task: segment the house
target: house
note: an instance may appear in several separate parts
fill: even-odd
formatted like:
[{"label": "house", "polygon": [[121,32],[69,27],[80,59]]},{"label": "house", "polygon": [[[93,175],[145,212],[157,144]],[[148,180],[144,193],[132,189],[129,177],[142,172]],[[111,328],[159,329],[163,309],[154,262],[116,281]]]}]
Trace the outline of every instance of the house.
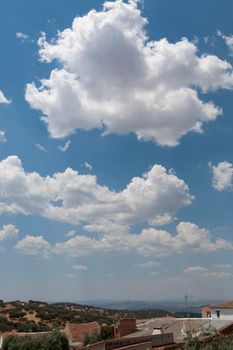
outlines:
[{"label": "house", "polygon": [[230,302],[222,303],[210,306],[204,306],[202,309],[202,317],[209,317],[213,319],[224,320],[233,320],[233,301],[228,301]]},{"label": "house", "polygon": [[64,332],[69,341],[69,343],[73,346],[82,346],[82,344],[85,338],[85,336],[90,336],[94,334],[95,332],[99,332],[101,328],[98,322],[82,323],[69,323],[69,321],[66,325]]},{"label": "house", "polygon": [[136,330],[136,318],[121,318],[116,324],[114,328],[114,337],[117,339],[119,339],[127,335],[135,332]]},{"label": "house", "polygon": [[207,335],[215,329],[215,330],[223,335],[228,335],[233,334],[233,320],[229,320],[206,318],[178,318],[174,319],[160,318],[154,318],[140,323],[138,320],[137,325],[137,329],[138,331],[129,335],[124,337],[123,339],[132,338],[139,338],[153,336],[160,333],[161,336],[165,336],[168,334],[173,334],[175,344],[183,344],[188,333],[190,333],[197,336],[201,334]]},{"label": "house", "polygon": [[202,307],[202,318],[211,318],[211,310],[212,312],[211,306],[207,305],[207,306]]}]

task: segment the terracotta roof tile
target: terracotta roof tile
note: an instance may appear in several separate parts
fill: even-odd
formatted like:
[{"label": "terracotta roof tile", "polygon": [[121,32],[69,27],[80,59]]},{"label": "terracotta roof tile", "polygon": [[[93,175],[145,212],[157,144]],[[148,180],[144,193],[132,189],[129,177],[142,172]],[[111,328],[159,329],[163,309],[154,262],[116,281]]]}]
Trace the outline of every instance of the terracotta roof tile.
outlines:
[{"label": "terracotta roof tile", "polygon": [[71,339],[73,342],[77,342],[78,341],[83,342],[84,339],[86,335],[91,335],[95,332],[100,330],[100,324],[99,326],[98,322],[92,322],[90,323],[84,323],[80,324],[76,323],[68,323],[66,327],[67,327],[70,334]]},{"label": "terracotta roof tile", "polygon": [[210,306],[205,306],[201,309],[204,311],[211,311],[212,310]]}]

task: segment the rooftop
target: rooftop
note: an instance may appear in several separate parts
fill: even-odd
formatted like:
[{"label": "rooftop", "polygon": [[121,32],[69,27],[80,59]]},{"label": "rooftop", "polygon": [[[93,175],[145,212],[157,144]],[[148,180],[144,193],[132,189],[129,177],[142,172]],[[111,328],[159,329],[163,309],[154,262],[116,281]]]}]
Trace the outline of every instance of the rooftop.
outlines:
[{"label": "rooftop", "polygon": [[169,333],[173,333],[175,342],[179,343],[183,342],[184,338],[186,335],[187,331],[192,331],[190,332],[198,333],[201,329],[206,330],[210,328],[214,328],[220,331],[225,328],[230,326],[233,324],[232,320],[212,320],[208,318],[184,318],[170,319],[159,318],[155,319],[149,319],[146,323],[144,319],[142,324],[137,324],[138,332],[131,334],[123,338],[134,337],[138,337],[147,336],[155,334],[156,330],[160,329],[162,334]]},{"label": "rooftop", "polygon": [[82,343],[86,335],[92,335],[95,331],[99,331],[100,329],[100,325],[97,323],[99,322],[92,322],[88,323],[68,323],[67,322],[66,329],[68,329],[71,339],[70,339],[72,342],[77,341]]}]

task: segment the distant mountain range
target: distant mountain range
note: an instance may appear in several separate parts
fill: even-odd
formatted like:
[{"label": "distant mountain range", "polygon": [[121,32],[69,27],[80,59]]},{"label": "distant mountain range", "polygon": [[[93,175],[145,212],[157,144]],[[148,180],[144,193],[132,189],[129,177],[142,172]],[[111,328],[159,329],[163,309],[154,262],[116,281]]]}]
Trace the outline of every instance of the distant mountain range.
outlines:
[{"label": "distant mountain range", "polygon": [[188,300],[187,305],[186,304],[185,299],[182,300],[160,300],[156,301],[148,300],[127,300],[121,301],[123,300],[96,300],[78,301],[78,303],[91,305],[97,307],[119,310],[135,310],[156,309],[160,309],[167,310],[171,312],[196,312],[200,313],[200,310],[203,305],[211,305],[227,301],[221,299],[217,300],[209,300],[205,299],[201,300],[202,299],[196,300],[194,299]]}]

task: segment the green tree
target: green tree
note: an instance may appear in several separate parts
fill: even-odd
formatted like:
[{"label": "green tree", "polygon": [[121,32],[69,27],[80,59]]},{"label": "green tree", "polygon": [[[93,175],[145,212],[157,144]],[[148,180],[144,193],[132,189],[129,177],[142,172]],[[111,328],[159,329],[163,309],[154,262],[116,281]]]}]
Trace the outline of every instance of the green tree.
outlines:
[{"label": "green tree", "polygon": [[3,350],[69,350],[69,343],[66,337],[58,331],[55,331],[47,335],[45,335],[35,339],[29,336],[20,337],[18,336],[10,336],[5,339],[3,343]]},{"label": "green tree", "polygon": [[113,339],[114,337],[114,335],[112,326],[106,325],[107,326],[103,326],[101,327],[100,336],[103,341],[104,340]]}]

